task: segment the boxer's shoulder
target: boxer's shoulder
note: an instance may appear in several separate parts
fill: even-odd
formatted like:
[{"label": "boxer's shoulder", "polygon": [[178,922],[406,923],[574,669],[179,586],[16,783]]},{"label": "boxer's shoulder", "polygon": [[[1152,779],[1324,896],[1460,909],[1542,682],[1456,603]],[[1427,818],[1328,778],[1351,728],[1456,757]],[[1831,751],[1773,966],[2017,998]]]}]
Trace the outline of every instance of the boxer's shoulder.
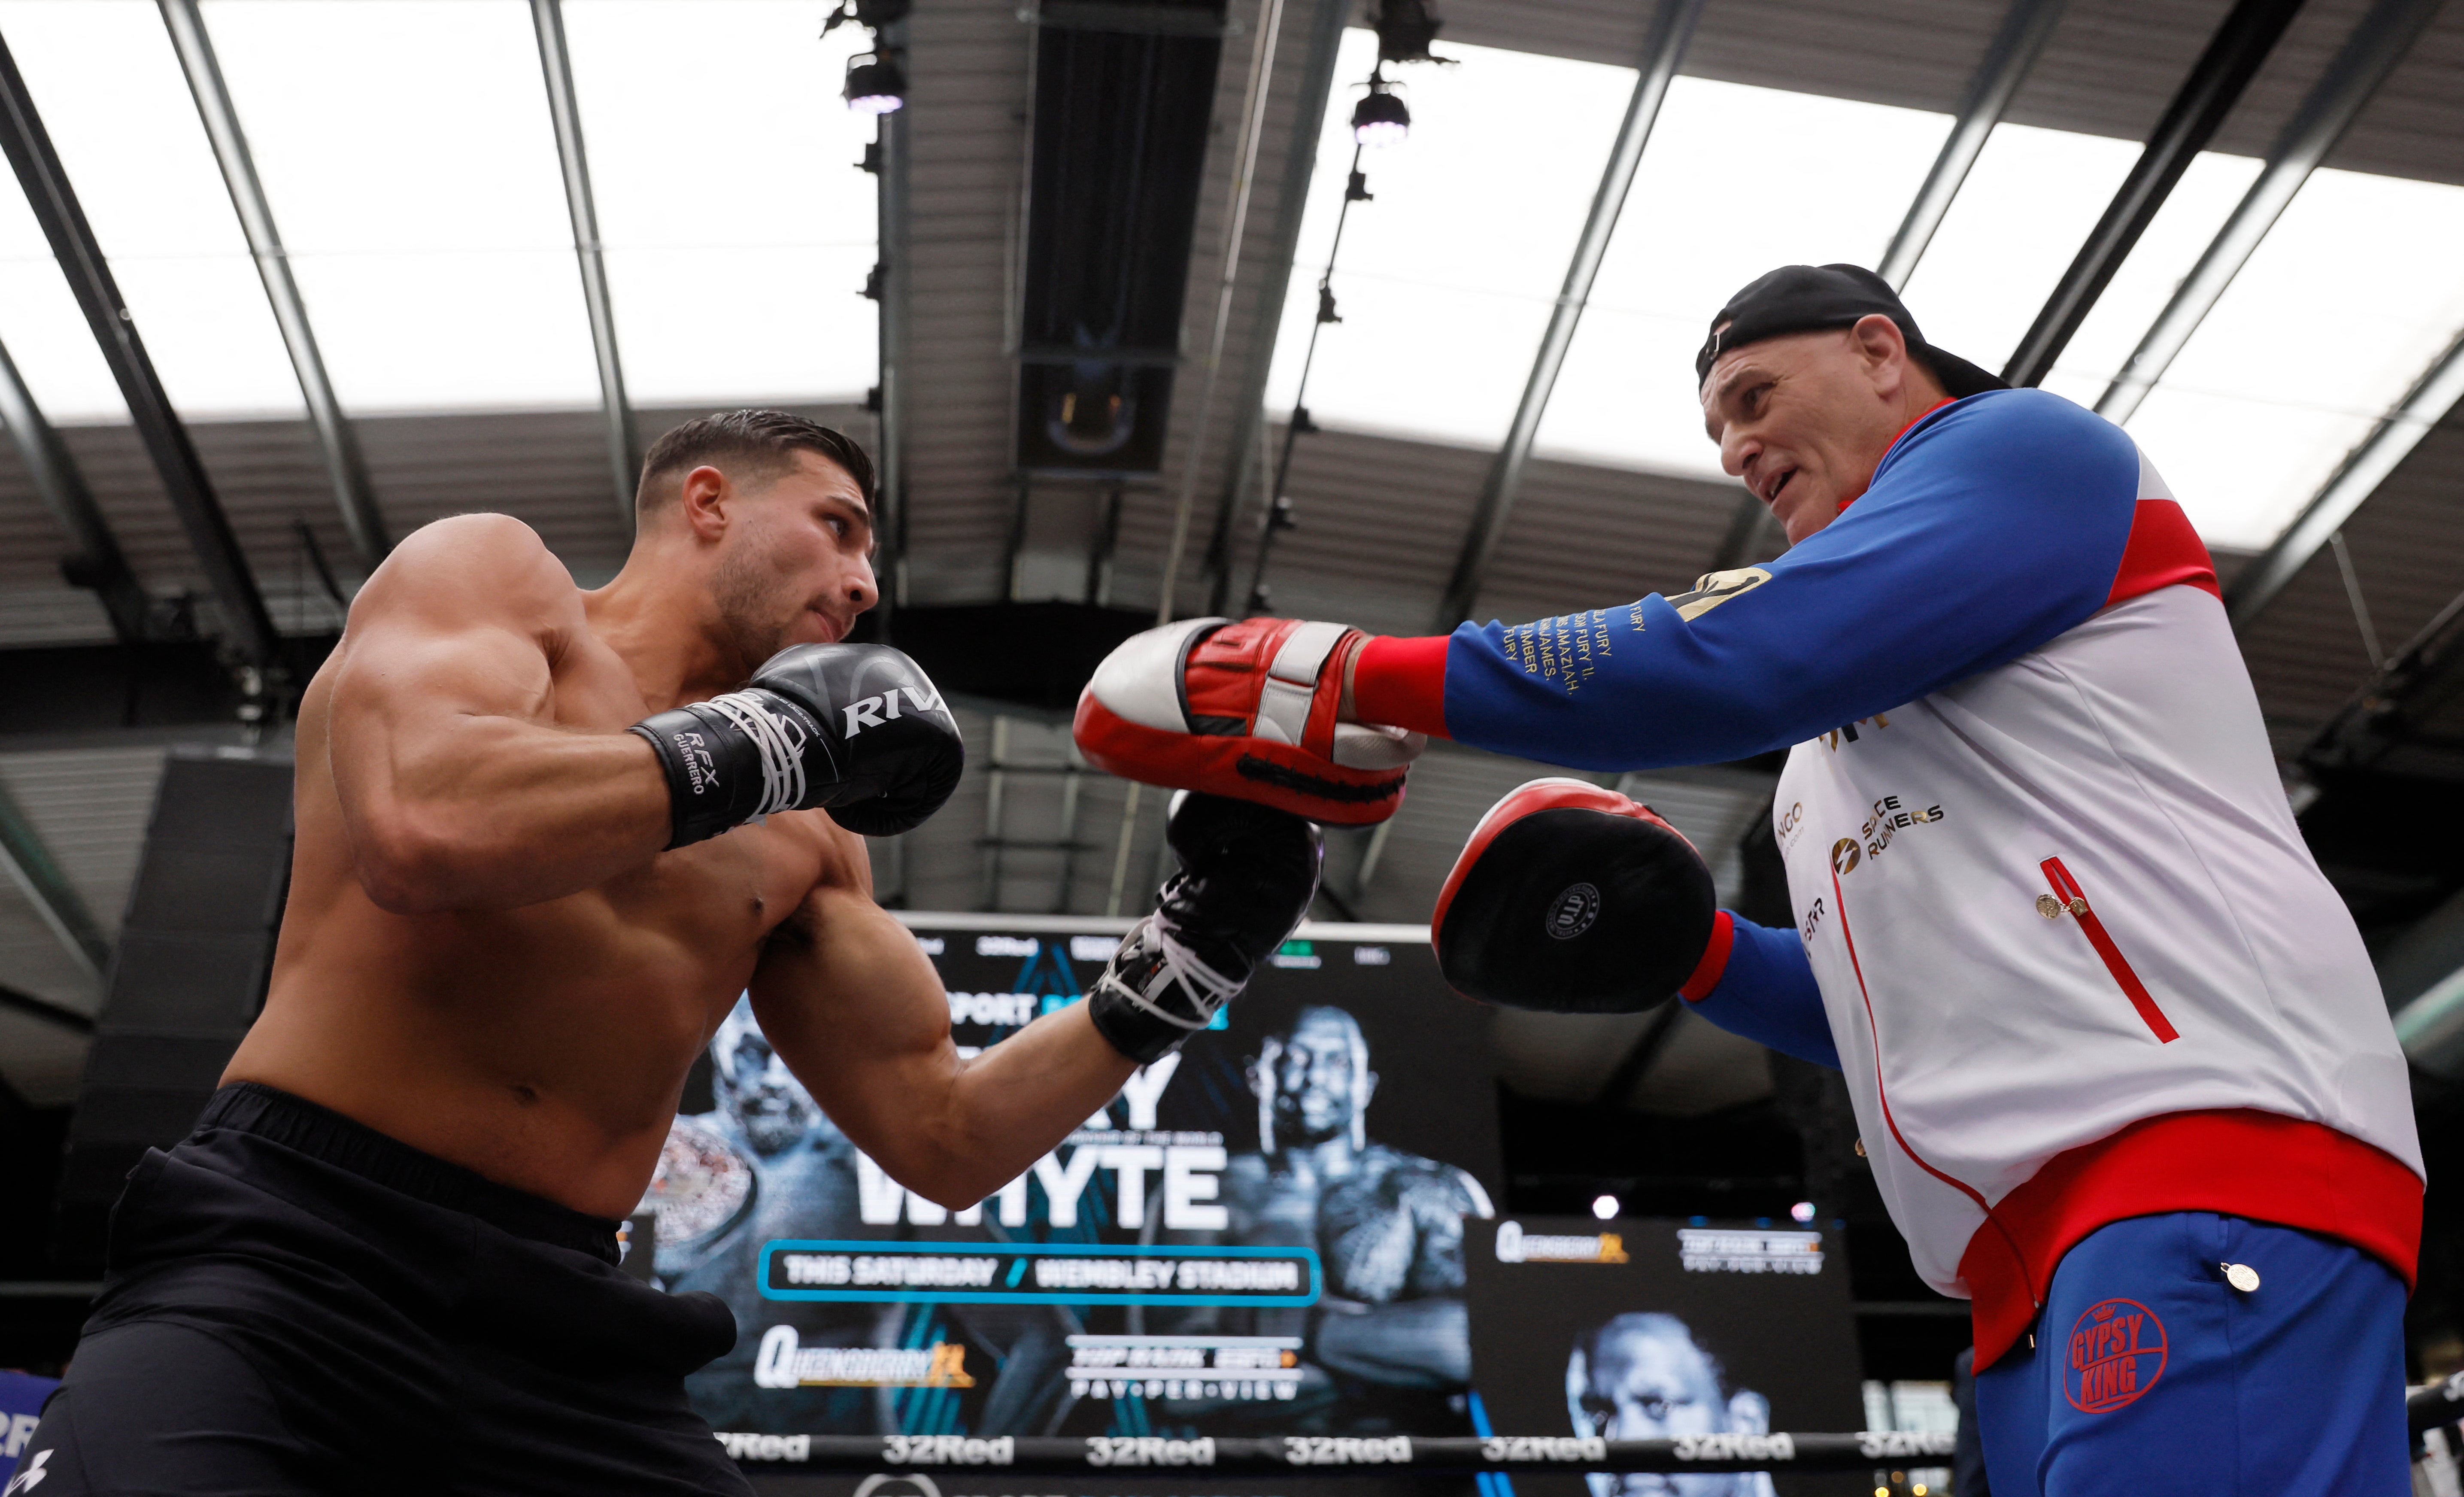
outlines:
[{"label": "boxer's shoulder", "polygon": [[582,594],[569,572],[530,526],[511,516],[485,513],[455,516],[429,523],[405,538],[369,578],[353,604],[351,624],[363,626],[381,620],[432,619],[444,623],[528,623],[546,632],[583,626]]}]

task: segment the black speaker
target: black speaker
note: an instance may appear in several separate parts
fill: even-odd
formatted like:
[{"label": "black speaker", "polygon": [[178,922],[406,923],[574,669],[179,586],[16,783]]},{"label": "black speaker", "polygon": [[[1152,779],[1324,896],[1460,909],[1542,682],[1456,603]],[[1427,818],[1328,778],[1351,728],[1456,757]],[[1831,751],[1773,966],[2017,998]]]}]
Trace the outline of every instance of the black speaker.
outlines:
[{"label": "black speaker", "polygon": [[292,766],[288,760],[226,749],[175,749],[166,761],[70,1127],[55,1222],[54,1257],[64,1271],[93,1272],[101,1268],[109,1212],[127,1174],[148,1147],[169,1148],[188,1132],[263,1002],[289,874],[292,841]]}]

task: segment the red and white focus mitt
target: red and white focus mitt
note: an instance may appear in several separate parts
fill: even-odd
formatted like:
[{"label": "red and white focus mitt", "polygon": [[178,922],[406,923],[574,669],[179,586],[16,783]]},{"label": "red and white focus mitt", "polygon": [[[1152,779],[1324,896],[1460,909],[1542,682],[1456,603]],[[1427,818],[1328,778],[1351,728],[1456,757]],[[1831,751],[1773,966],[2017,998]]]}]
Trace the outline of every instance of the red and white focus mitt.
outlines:
[{"label": "red and white focus mitt", "polygon": [[1096,767],[1139,782],[1252,801],[1330,825],[1369,825],[1388,819],[1400,804],[1407,770],[1427,743],[1423,734],[1335,721],[1347,662],[1368,636],[1343,625],[1267,618],[1200,618],[1144,631],[1118,646],[1097,669],[1078,702],[1072,731],[1081,752]]},{"label": "red and white focus mitt", "polygon": [[1432,919],[1433,941],[1443,977],[1458,992],[1491,1004],[1551,1012],[1634,1012],[1656,1006],[1676,994],[1695,972],[1711,941],[1717,911],[1712,876],[1690,842],[1644,805],[1586,782],[1552,777],[1530,782],[1506,796],[1479,823],[1441,890]]}]

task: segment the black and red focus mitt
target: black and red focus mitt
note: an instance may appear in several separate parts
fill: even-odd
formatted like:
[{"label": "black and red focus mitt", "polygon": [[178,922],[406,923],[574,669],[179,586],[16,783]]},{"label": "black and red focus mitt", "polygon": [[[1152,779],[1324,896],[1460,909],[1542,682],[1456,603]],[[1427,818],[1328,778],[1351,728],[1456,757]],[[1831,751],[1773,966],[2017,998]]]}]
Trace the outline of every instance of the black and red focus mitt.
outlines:
[{"label": "black and red focus mitt", "polygon": [[1553,777],[1529,782],[1503,798],[1479,823],[1442,888],[1432,919],[1433,941],[1443,977],[1458,992],[1491,1004],[1548,1012],[1619,1013],[1651,1009],[1678,993],[1700,967],[1714,936],[1717,910],[1711,874],[1691,843],[1646,806],[1587,782]]},{"label": "black and red focus mitt", "polygon": [[1273,618],[1200,618],[1143,631],[1121,644],[1100,664],[1079,700],[1073,723],[1074,740],[1090,764],[1139,782],[1250,801],[1325,824],[1368,826],[1390,818],[1401,802],[1407,770],[1427,743],[1419,733],[1336,721],[1346,665],[1368,636],[1344,625]]}]

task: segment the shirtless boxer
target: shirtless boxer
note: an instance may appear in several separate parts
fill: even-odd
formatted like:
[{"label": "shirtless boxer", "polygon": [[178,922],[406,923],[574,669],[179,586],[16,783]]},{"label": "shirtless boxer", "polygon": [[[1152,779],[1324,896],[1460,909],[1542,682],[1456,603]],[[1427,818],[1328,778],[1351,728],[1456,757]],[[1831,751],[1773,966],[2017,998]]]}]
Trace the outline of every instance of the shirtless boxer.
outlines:
[{"label": "shirtless boxer", "polygon": [[144,1157],[116,1211],[107,1286],[11,1490],[76,1493],[742,1492],[749,1489],[684,1398],[684,1375],[730,1349],[736,1327],[715,1296],[659,1293],[618,1271],[614,1229],[649,1181],[690,1066],[744,991],[777,1052],[847,1136],[906,1186],[953,1208],[972,1205],[1021,1173],[1217,1010],[1297,920],[1314,889],[1319,843],[1308,822],[1241,803],[1193,797],[1167,826],[1184,867],[1085,1002],[1045,1017],[971,1061],[956,1053],[940,980],[916,941],[874,902],[864,841],[922,822],[957,784],[962,757],[956,725],[920,669],[891,649],[839,644],[873,598],[870,462],[847,437],[794,415],[750,410],[688,423],[647,454],[632,555],[607,587],[583,592],[531,530],[505,516],[459,516],[412,535],[368,581],[298,713],[294,873],[266,1005],[188,1141]]}]

